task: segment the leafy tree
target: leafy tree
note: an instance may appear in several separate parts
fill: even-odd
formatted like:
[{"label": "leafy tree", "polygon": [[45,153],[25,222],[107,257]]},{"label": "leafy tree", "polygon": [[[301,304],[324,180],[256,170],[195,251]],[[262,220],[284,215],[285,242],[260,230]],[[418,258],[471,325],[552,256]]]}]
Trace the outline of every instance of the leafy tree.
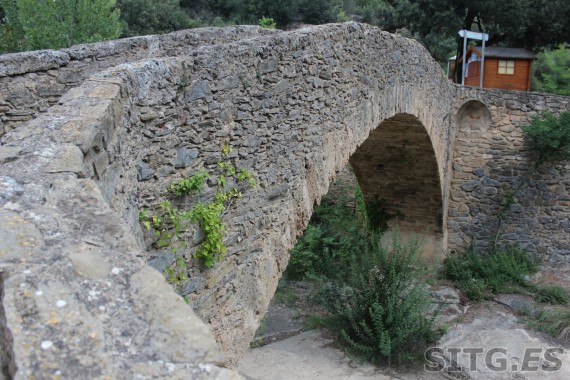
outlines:
[{"label": "leafy tree", "polygon": [[570,51],[567,44],[560,44],[556,50],[546,50],[538,54],[533,66],[532,90],[570,96]]},{"label": "leafy tree", "polygon": [[115,6],[115,0],[3,0],[2,5],[7,15],[3,21],[2,29],[3,45],[2,50],[29,50],[68,47],[75,44],[99,41],[118,38],[120,33],[119,12]]},{"label": "leafy tree", "polygon": [[337,19],[337,14],[340,10],[338,6],[335,6],[334,1],[328,0],[303,0],[300,6],[300,14],[302,21],[312,24],[320,24],[324,23],[333,22]]},{"label": "leafy tree", "polygon": [[0,0],[0,53],[14,52],[24,50],[24,31],[20,22],[19,22],[17,5],[15,0]]},{"label": "leafy tree", "polygon": [[118,5],[121,11],[121,20],[123,27],[122,37],[127,37],[140,35],[161,34],[183,29],[200,26],[199,22],[191,19],[180,6],[180,0],[118,0]]},{"label": "leafy tree", "polygon": [[566,0],[505,0],[498,2],[494,0],[355,0],[354,6],[357,13],[362,15],[364,21],[377,25],[392,33],[403,28],[408,30],[425,45],[433,56],[440,62],[446,61],[450,50],[462,51],[462,41],[456,33],[461,29],[466,29],[484,32],[490,35],[489,45],[505,45],[515,47],[523,47],[534,51],[538,48],[570,41],[570,2]]}]

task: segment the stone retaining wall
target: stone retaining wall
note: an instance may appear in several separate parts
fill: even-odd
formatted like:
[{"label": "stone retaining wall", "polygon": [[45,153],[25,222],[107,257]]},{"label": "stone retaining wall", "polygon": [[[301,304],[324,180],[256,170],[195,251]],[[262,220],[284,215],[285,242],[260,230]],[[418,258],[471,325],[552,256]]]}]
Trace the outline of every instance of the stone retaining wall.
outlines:
[{"label": "stone retaining wall", "polygon": [[[491,246],[498,226],[497,214],[506,195],[517,188],[528,172],[535,158],[523,136],[521,126],[530,124],[530,117],[547,110],[556,114],[570,110],[570,97],[545,94],[457,87],[456,106],[456,133],[454,140],[453,175],[452,179],[448,222],[449,238],[449,248],[453,250],[464,249],[470,246],[484,250]],[[558,170],[554,164],[544,164],[515,194],[515,202],[510,208],[501,227],[500,244],[516,244],[552,263],[570,262],[570,164],[566,162],[558,165],[566,168],[566,172]]]},{"label": "stone retaining wall", "polygon": [[223,43],[272,34],[277,32],[254,26],[237,26],[224,28],[205,28],[180,31],[169,34],[137,37],[98,43],[79,45],[57,51],[49,50],[0,55],[0,137],[23,122],[33,119],[56,103],[61,96],[71,88],[78,86],[95,73],[120,64],[155,57],[178,56],[190,54],[195,47]]}]

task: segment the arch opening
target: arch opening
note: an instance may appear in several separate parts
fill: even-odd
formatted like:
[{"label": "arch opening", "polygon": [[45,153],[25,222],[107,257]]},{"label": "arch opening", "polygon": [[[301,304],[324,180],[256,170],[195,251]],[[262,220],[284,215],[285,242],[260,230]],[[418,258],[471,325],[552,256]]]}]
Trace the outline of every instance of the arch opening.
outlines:
[{"label": "arch opening", "polygon": [[370,135],[351,157],[349,161],[353,169],[365,200],[370,200],[376,197],[385,201],[385,211],[396,216],[388,222],[388,234],[397,230],[403,239],[411,235],[419,237],[423,245],[423,257],[427,262],[438,263],[442,260],[446,245],[443,226],[442,198],[438,166],[436,157],[430,137],[421,122],[413,115],[401,113],[383,121]]}]

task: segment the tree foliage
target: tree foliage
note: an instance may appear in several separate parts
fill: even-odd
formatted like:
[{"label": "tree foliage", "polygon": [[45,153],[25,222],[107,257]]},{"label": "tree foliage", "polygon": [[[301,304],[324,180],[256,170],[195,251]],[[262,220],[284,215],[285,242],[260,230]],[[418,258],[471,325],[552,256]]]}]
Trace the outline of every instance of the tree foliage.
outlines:
[{"label": "tree foliage", "polygon": [[553,50],[547,49],[537,55],[537,58],[533,65],[532,90],[570,96],[570,50],[567,44],[560,44],[558,48]]},{"label": "tree foliage", "polygon": [[121,10],[122,36],[127,37],[142,35],[161,34],[183,29],[200,26],[200,23],[191,19],[187,13],[181,8],[179,0],[118,0],[118,6]]},{"label": "tree foliage", "polygon": [[[462,49],[462,43],[457,34],[458,30],[465,29],[485,32],[490,35],[489,45],[507,45],[513,47],[522,47],[535,51],[540,47],[549,46],[570,41],[570,2],[566,0],[505,0],[498,2],[494,0],[355,0],[355,12],[362,15],[364,21],[392,32],[404,28],[408,30],[423,42],[436,59],[443,62],[447,59],[449,52]],[[452,44],[453,39],[457,42]]]},{"label": "tree foliage", "polygon": [[534,116],[531,120],[531,125],[522,127],[523,131],[530,142],[533,149],[538,155],[535,165],[536,168],[544,162],[561,162],[570,159],[570,112],[562,112],[558,117],[549,112],[544,112],[543,114]]},{"label": "tree foliage", "polygon": [[115,6],[115,0],[3,0],[1,4],[7,16],[2,20],[2,51],[27,50],[68,47],[75,44],[93,42],[118,38],[120,33],[119,12]]}]

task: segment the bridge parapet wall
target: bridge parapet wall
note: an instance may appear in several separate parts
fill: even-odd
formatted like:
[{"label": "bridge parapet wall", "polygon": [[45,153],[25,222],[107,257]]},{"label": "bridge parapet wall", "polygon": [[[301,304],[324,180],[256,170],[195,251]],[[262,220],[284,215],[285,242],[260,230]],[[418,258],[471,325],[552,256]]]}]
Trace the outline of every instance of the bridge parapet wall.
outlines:
[{"label": "bridge parapet wall", "polygon": [[231,42],[243,39],[278,33],[273,31],[255,26],[237,26],[224,28],[204,28],[180,31],[168,34],[137,37],[98,43],[79,45],[66,49],[37,51],[0,55],[0,137],[23,122],[33,119],[41,113],[46,112],[49,107],[57,103],[60,97],[70,89],[79,85],[86,79],[96,73],[117,65],[149,58],[186,55],[199,46]]},{"label": "bridge parapet wall", "polygon": [[507,212],[500,228],[500,243],[518,244],[530,252],[539,253],[547,262],[570,262],[570,162],[557,165],[565,168],[565,173],[550,164],[545,164],[518,190],[519,185],[528,174],[534,158],[520,127],[529,124],[532,116],[547,110],[556,114],[570,110],[570,97],[558,96],[549,94],[456,87],[457,94],[455,99],[456,129],[453,150],[454,150],[448,223],[449,248],[455,250],[472,246],[478,249],[487,249],[492,245],[498,226],[497,214],[508,193],[515,190],[514,203]]}]

